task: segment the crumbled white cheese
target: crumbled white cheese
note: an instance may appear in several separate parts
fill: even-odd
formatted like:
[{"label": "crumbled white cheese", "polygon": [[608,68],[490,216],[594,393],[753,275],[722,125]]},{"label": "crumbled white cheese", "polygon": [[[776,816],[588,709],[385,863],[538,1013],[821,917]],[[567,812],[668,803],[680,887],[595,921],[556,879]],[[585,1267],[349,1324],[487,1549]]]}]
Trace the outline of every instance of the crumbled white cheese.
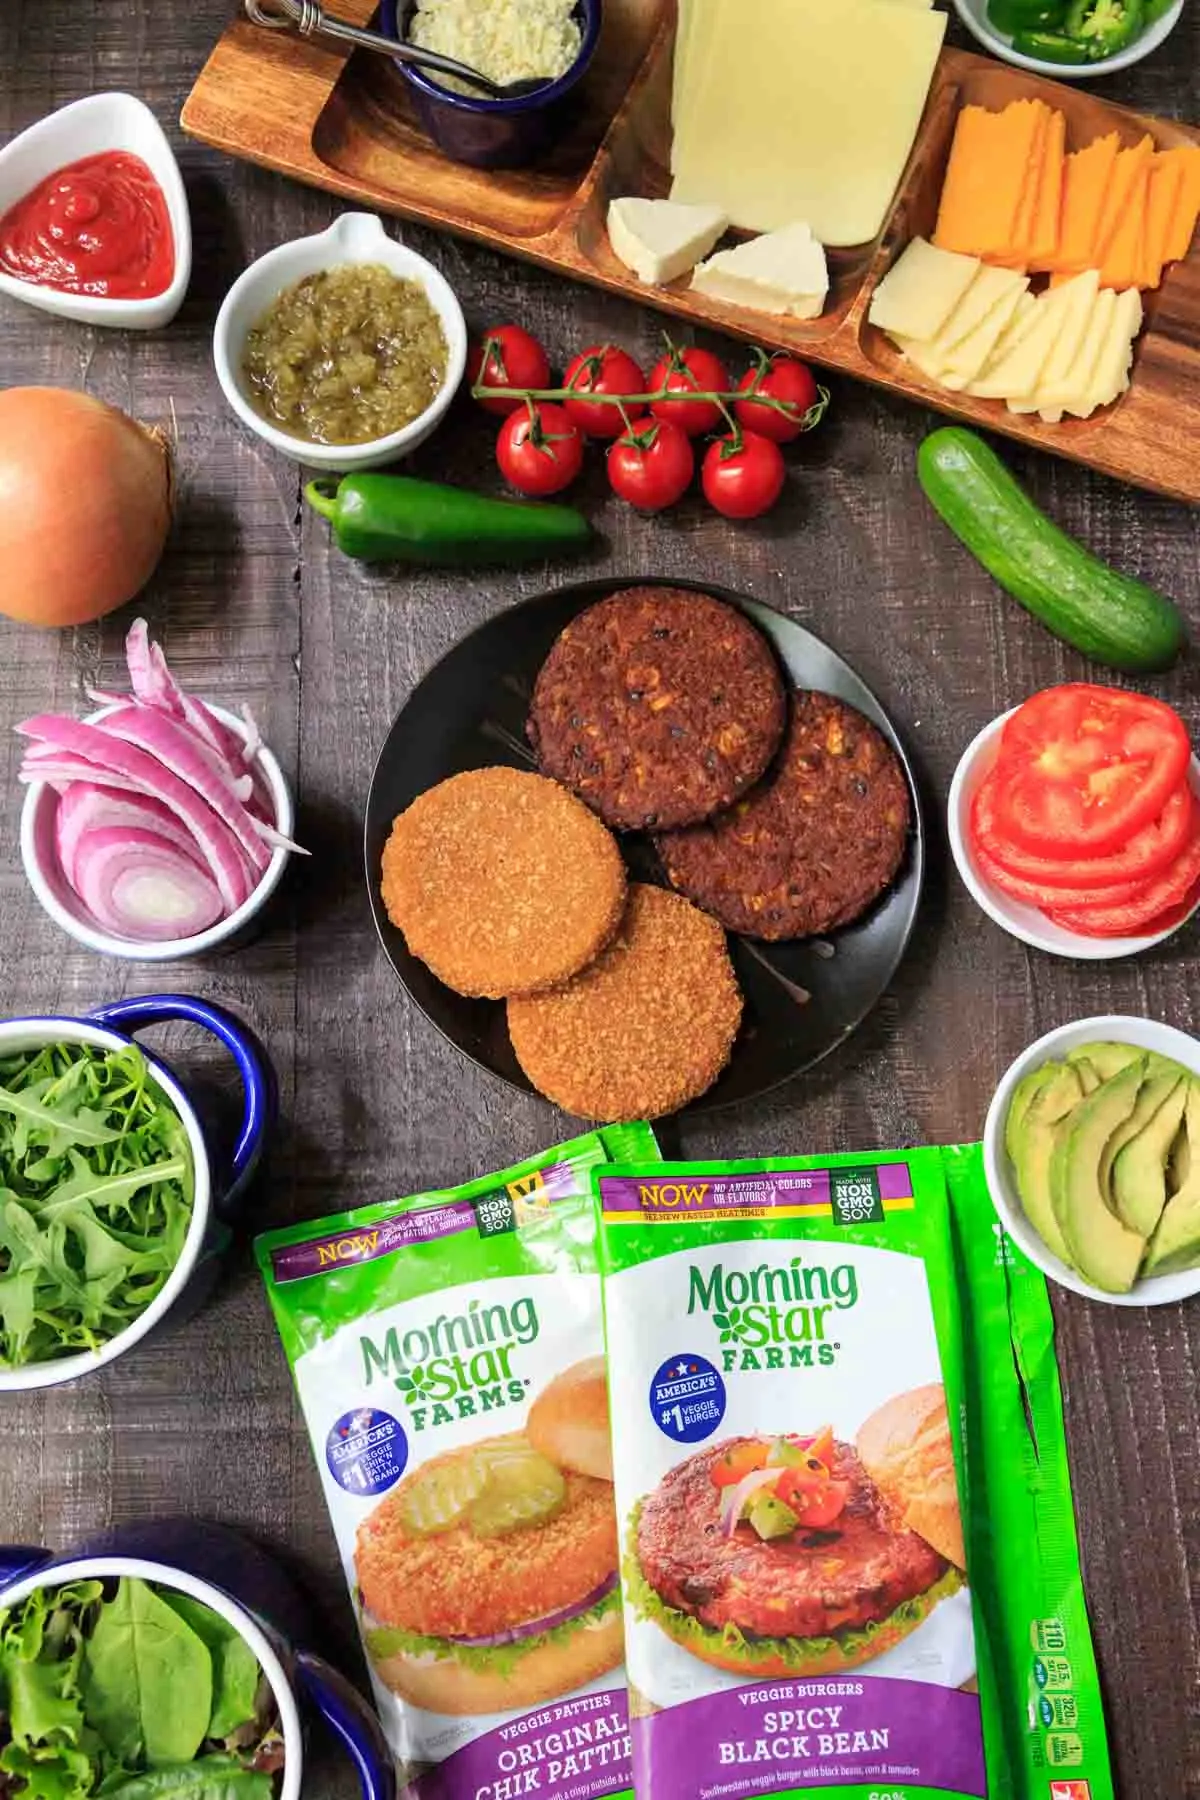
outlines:
[{"label": "crumbled white cheese", "polygon": [[[537,79],[553,80],[564,74],[578,56],[583,36],[574,14],[575,0],[419,0],[408,29],[408,41],[465,63],[498,84]],[[458,92],[479,94],[457,79],[428,71],[428,77]]]}]

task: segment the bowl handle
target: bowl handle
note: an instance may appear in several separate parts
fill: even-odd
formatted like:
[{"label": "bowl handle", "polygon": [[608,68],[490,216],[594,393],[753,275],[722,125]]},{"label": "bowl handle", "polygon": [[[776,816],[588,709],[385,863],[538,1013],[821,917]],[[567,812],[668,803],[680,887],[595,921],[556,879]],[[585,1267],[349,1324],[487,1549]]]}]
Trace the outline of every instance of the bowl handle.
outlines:
[{"label": "bowl handle", "polygon": [[397,1789],[395,1762],[376,1715],[350,1682],[320,1657],[309,1651],[299,1651],[294,1660],[295,1677],[305,1696],[354,1762],[361,1786],[362,1800],[395,1800]]},{"label": "bowl handle", "polygon": [[191,1022],[213,1033],[229,1050],[239,1071],[243,1092],[243,1118],[231,1159],[228,1181],[223,1193],[213,1201],[216,1213],[227,1220],[259,1168],[278,1109],[278,1092],[274,1069],[263,1047],[250,1028],[222,1007],[187,996],[170,994],[127,998],[89,1013],[91,1022],[131,1035],[151,1025],[175,1021]]},{"label": "bowl handle", "polygon": [[43,1548],[23,1545],[0,1545],[0,1594],[7,1587],[23,1577],[36,1571],[52,1560],[51,1552]]}]

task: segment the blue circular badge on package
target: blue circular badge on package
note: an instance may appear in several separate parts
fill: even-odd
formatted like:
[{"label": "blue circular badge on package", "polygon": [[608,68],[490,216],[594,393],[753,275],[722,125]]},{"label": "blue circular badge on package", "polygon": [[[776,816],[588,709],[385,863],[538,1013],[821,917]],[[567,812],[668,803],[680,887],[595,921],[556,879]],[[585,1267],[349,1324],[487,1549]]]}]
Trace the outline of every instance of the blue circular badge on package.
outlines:
[{"label": "blue circular badge on package", "polygon": [[722,1422],[727,1405],[725,1385],[717,1370],[706,1358],[696,1355],[680,1355],[662,1364],[651,1381],[649,1396],[650,1410],[656,1424],[665,1435],[679,1442],[696,1443],[708,1438]]},{"label": "blue circular badge on package", "polygon": [[388,1413],[369,1407],[342,1414],[330,1430],[326,1442],[326,1460],[331,1473],[340,1486],[352,1494],[371,1496],[384,1492],[400,1479],[408,1461],[408,1442],[401,1424]]}]

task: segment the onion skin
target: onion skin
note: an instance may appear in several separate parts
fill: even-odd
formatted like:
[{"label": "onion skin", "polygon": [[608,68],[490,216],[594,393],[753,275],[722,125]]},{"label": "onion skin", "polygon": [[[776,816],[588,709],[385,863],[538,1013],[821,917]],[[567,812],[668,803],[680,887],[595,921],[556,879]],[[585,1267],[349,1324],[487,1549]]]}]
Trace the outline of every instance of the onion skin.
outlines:
[{"label": "onion skin", "polygon": [[29,387],[0,390],[0,612],[20,622],[43,627],[67,627],[94,621],[133,599],[154,573],[172,520],[170,451],[161,435],[94,397],[70,389]]}]

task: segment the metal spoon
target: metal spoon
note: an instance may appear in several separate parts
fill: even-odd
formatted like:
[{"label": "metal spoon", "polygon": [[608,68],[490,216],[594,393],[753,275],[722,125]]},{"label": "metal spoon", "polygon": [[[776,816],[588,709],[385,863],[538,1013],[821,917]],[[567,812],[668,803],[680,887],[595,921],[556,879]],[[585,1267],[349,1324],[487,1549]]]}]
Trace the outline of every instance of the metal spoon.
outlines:
[{"label": "metal spoon", "polygon": [[317,0],[244,0],[245,12],[255,24],[274,30],[294,30],[304,37],[319,35],[343,41],[398,61],[456,77],[479,89],[489,99],[517,99],[548,85],[553,78],[525,79],[508,84],[498,84],[478,71],[449,57],[357,27],[325,12]]}]

